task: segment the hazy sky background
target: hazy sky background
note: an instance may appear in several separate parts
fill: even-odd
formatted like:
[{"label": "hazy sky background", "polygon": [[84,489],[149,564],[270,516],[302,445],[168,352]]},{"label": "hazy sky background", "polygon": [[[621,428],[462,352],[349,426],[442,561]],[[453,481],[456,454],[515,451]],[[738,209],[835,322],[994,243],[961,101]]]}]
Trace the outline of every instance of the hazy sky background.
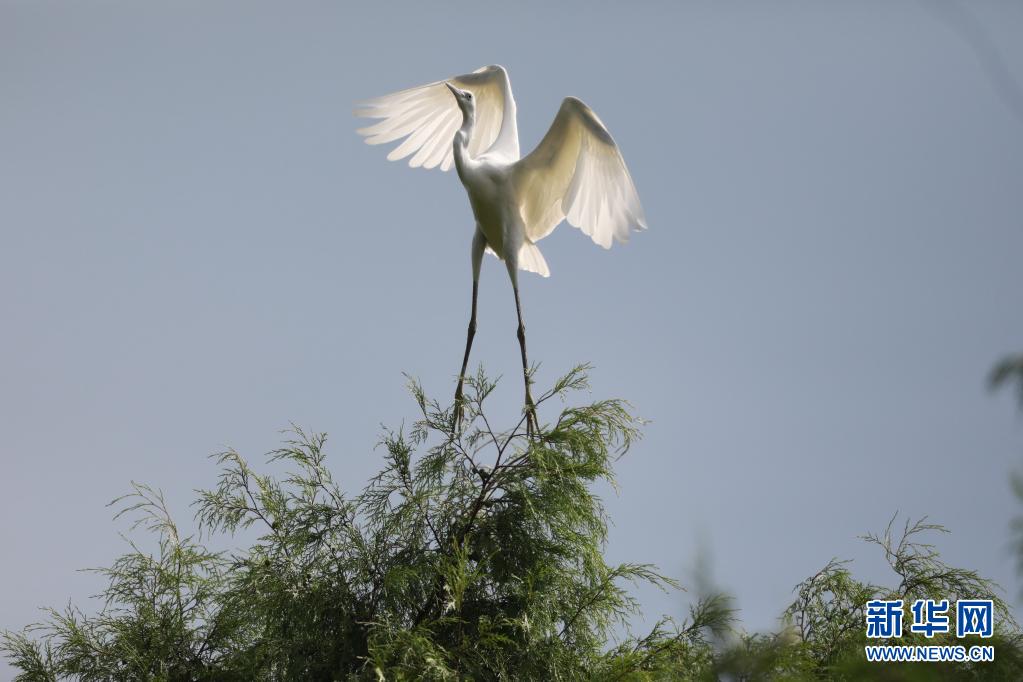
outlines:
[{"label": "hazy sky background", "polygon": [[[194,488],[213,484],[217,469],[206,456],[230,445],[258,463],[290,421],[331,434],[329,455],[339,479],[355,492],[379,466],[381,424],[397,426],[416,417],[401,372],[417,375],[438,398],[452,395],[469,311],[471,213],[455,174],[409,169],[359,140],[353,101],[500,62],[512,75],[524,152],[541,139],[564,95],[577,95],[596,110],[620,144],[646,209],[650,230],[607,253],[566,225],[541,244],[553,277],[521,276],[529,343],[541,388],[578,361],[594,362],[592,397],[627,397],[652,424],[619,468],[621,492],[606,498],[613,526],[609,559],[652,562],[687,581],[701,547],[711,557],[714,582],[735,592],[747,628],[773,628],[795,585],[834,557],[853,558],[856,575],[891,582],[880,555],[856,537],[882,528],[893,513],[929,516],[952,531],[936,543],[948,560],[999,580],[1014,599],[1020,587],[1008,548],[1008,520],[1019,511],[1006,477],[1021,461],[1023,426],[1010,394],[989,395],[983,380],[996,359],[1023,346],[1023,99],[1023,5],[1014,2],[516,3],[216,2],[24,2],[0,3],[0,403],[1,627],[17,628],[39,617],[38,606],[82,603],[103,584],[78,568],[107,565],[126,548],[106,504],[136,480],[159,486],[186,527]],[[502,265],[486,258],[473,360],[506,377],[493,404],[509,426],[521,401],[513,297]],[[688,597],[639,592],[648,616],[683,614]]]}]

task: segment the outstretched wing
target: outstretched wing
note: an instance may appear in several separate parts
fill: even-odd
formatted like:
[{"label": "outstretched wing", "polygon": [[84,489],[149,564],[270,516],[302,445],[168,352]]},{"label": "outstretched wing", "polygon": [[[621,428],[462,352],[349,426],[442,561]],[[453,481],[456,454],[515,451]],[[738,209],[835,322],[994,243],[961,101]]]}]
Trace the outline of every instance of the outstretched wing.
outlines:
[{"label": "outstretched wing", "polygon": [[570,97],[564,100],[548,132],[535,150],[514,165],[513,181],[518,203],[528,239],[534,242],[548,235],[564,219],[590,237],[601,247],[610,248],[613,239],[623,242],[627,241],[630,230],[646,229],[645,217],[636,189],[618,147],[604,125],[592,110],[580,100]]},{"label": "outstretched wing", "polygon": [[468,149],[471,156],[475,157],[489,151],[502,153],[512,159],[519,159],[519,150],[515,114],[515,106],[507,73],[502,66],[491,65],[467,74],[415,87],[361,102],[361,107],[353,112],[358,116],[384,120],[358,130],[368,144],[383,144],[407,138],[387,155],[389,160],[397,160],[413,155],[409,162],[410,167],[440,168],[446,172],[453,164],[453,138],[462,123],[462,115],[454,98],[444,83],[449,81],[458,88],[472,92],[476,103],[476,121]]}]

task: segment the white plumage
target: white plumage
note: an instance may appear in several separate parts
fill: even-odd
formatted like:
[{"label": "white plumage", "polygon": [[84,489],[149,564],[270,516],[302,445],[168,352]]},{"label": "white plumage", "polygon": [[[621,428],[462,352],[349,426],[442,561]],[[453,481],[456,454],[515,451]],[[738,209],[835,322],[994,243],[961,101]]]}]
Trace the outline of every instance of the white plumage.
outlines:
[{"label": "white plumage", "polygon": [[455,412],[459,420],[463,379],[476,326],[476,304],[482,256],[486,250],[505,261],[513,287],[519,319],[518,331],[526,386],[526,416],[528,429],[535,428],[535,414],[529,388],[524,331],[517,282],[518,268],[549,277],[549,267],[536,244],[565,219],[601,246],[610,249],[613,239],[625,243],[631,230],[646,229],[645,217],[635,187],[618,147],[602,122],[588,106],[574,97],[565,98],[547,134],[530,154],[520,158],[515,102],[506,70],[494,64],[460,76],[415,87],[363,102],[355,115],[381,120],[358,131],[372,145],[401,141],[388,155],[389,161],[410,157],[410,167],[456,169],[469,198],[477,224],[472,249],[473,287],[472,312],[464,359],[456,393]]},{"label": "white plumage", "polygon": [[[387,155],[389,160],[398,160],[413,155],[409,162],[410,167],[440,168],[446,172],[454,165],[453,139],[464,119],[453,95],[446,86],[447,82],[472,92],[477,101],[477,122],[468,151],[474,158],[486,152],[501,153],[509,160],[519,159],[515,106],[506,72],[501,66],[489,66],[468,74],[411,88],[365,101],[355,114],[361,117],[384,119],[378,123],[358,130],[368,145],[384,144],[409,137]],[[510,121],[500,145],[496,144],[505,120]]]}]

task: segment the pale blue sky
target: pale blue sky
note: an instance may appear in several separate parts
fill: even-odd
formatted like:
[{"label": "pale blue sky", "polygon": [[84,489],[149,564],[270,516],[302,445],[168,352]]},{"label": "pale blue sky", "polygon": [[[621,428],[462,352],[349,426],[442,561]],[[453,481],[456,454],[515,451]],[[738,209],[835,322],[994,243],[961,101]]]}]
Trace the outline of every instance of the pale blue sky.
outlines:
[{"label": "pale blue sky", "polygon": [[[1023,432],[1010,395],[989,395],[983,377],[1000,355],[1023,348],[1023,125],[1018,84],[1023,75],[1023,6],[1017,3],[883,2],[518,3],[450,3],[20,1],[0,3],[0,445],[3,566],[0,627],[16,628],[36,618],[38,606],[83,603],[101,584],[77,568],[107,564],[125,547],[105,505],[137,479],[161,487],[184,522],[194,488],[212,483],[217,470],[205,456],[230,444],[258,462],[290,421],[331,434],[330,456],[339,479],[356,491],[378,466],[380,423],[395,426],[416,416],[401,373],[415,374],[437,397],[452,394],[469,310],[471,214],[455,174],[409,169],[359,141],[353,101],[499,62],[512,74],[524,150],[540,140],[564,95],[577,95],[596,110],[622,147],[648,215],[650,231],[607,253],[565,225],[542,244],[553,277],[523,276],[523,304],[540,386],[578,361],[594,362],[593,397],[627,397],[650,423],[645,438],[619,465],[621,493],[606,500],[613,521],[610,558],[651,562],[684,577],[701,544],[709,548],[717,584],[735,591],[748,628],[772,628],[797,582],[836,556],[854,558],[859,575],[889,581],[879,558],[856,535],[881,530],[892,513],[929,516],[953,532],[937,544],[949,560],[997,579],[1015,596],[1019,586],[1007,548],[1009,518],[1018,511],[1006,483],[1023,450]],[[510,418],[521,399],[513,301],[502,265],[485,260],[474,360],[507,377],[494,402]],[[640,592],[648,616],[683,613],[686,598]]]}]

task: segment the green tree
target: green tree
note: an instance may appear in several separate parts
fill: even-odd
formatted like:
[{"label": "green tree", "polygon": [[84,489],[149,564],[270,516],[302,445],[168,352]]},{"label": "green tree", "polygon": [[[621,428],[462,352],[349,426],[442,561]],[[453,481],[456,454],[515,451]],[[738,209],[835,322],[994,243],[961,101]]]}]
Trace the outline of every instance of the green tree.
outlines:
[{"label": "green tree", "polygon": [[[993,368],[989,375],[989,386],[992,390],[996,390],[1009,383],[1015,383],[1019,408],[1023,411],[1023,353],[1005,357]],[[1015,549],[1018,573],[1023,575],[1023,516],[1018,516],[1012,520],[1012,539]],[[1013,473],[1010,480],[1014,494],[1019,501],[1023,503],[1023,472],[1018,471]]]},{"label": "green tree", "polygon": [[[638,436],[640,425],[623,401],[607,400],[567,408],[531,436],[523,414],[508,431],[495,430],[483,404],[496,386],[480,372],[466,383],[463,431],[452,431],[452,411],[427,398],[417,383],[409,382],[420,416],[411,429],[385,433],[383,469],[359,493],[349,494],[336,483],[325,460],[326,436],[292,429],[289,441],[268,457],[290,473],[277,477],[259,472],[234,450],[216,456],[222,471],[216,486],[197,495],[194,534],[182,533],[158,490],[139,484],[117,503],[120,512],[157,539],[151,552],[137,545],[101,572],[108,580],[101,607],[92,615],[74,607],[49,611],[47,622],[2,637],[0,648],[20,672],[18,680],[579,680],[812,680],[1023,679],[1020,633],[995,586],[972,571],[948,566],[925,536],[945,530],[922,520],[864,538],[883,552],[899,581],[887,588],[856,580],[848,562],[833,560],[800,584],[777,633],[745,634],[737,627],[730,598],[714,593],[696,601],[685,620],[663,619],[645,636],[626,634],[638,607],[626,588],[637,582],[653,583],[673,595],[679,584],[645,563],[608,564],[604,558],[608,519],[593,487],[600,482],[614,483],[613,466]],[[867,664],[863,605],[873,598],[948,599],[993,595],[999,617],[994,664]],[[578,367],[536,400],[541,407],[586,387],[586,367]],[[249,548],[228,553],[207,549],[212,539],[252,528],[257,536]],[[923,643],[912,634],[899,643]],[[960,643],[941,638],[926,643]]]},{"label": "green tree", "polygon": [[994,390],[1005,384],[1012,382],[1016,383],[1017,396],[1021,407],[1023,407],[1023,354],[1017,354],[1008,356],[1004,358],[994,366],[990,373],[988,378],[990,387]]},{"label": "green tree", "polygon": [[[236,451],[218,455],[222,471],[217,487],[198,493],[195,535],[183,536],[158,491],[140,484],[121,502],[121,514],[131,514],[160,540],[155,554],[136,547],[102,572],[108,579],[103,608],[93,617],[75,608],[49,612],[49,622],[6,637],[2,646],[25,680],[126,680],[575,679],[586,676],[626,679],[640,672],[677,668],[690,659],[709,660],[709,632],[721,630],[731,616],[718,599],[699,603],[685,623],[663,620],[645,637],[629,638],[608,650],[612,629],[625,626],[637,607],[625,587],[642,580],[672,591],[679,586],[644,563],[607,564],[602,555],[607,533],[605,512],[592,487],[599,480],[614,483],[612,466],[638,435],[638,424],[622,401],[610,400],[568,408],[531,438],[526,434],[524,415],[509,432],[494,430],[483,404],[496,385],[480,373],[467,382],[464,431],[451,431],[451,411],[428,399],[415,381],[409,384],[421,415],[411,430],[386,433],[384,467],[361,492],[351,497],[337,485],[325,461],[325,436],[294,429],[290,440],[269,459],[288,463],[291,473],[280,479],[259,473]],[[262,533],[249,549],[228,555],[207,550],[199,538],[256,526]],[[572,371],[536,401],[539,405],[586,387],[585,366]]]}]

